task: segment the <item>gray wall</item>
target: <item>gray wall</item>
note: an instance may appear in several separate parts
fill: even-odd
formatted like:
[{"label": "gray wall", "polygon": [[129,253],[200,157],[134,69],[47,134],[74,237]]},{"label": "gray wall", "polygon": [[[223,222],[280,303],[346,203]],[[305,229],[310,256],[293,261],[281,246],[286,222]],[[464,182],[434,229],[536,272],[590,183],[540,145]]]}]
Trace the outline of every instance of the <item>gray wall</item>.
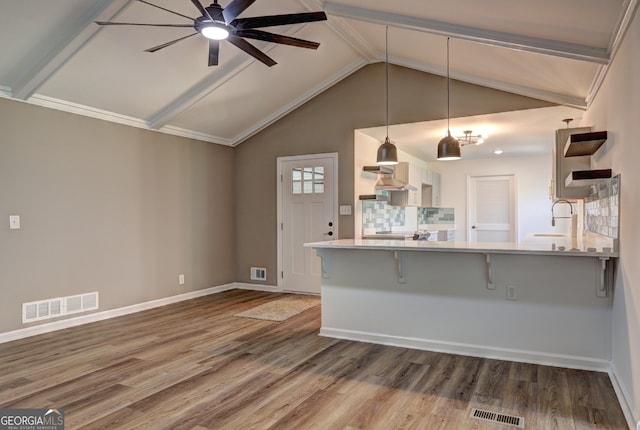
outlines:
[{"label": "gray wall", "polygon": [[[0,333],[21,328],[21,303],[96,291],[100,293],[100,310],[113,309],[236,281],[249,282],[249,266],[266,266],[270,276],[266,284],[276,285],[276,157],[336,151],[339,155],[339,204],[353,204],[353,130],[385,124],[384,63],[364,67],[239,146],[230,148],[120,125],[0,98],[0,222],[6,226],[0,229]],[[446,84],[444,78],[395,66],[390,67],[390,123],[401,123],[445,118],[446,114]],[[464,83],[452,81],[452,117],[549,106],[545,102]],[[353,217],[339,218],[340,238],[353,237]],[[22,230],[8,230],[8,215],[22,216]],[[177,285],[178,274],[186,274],[186,285]]]},{"label": "gray wall", "polygon": [[[249,267],[254,266],[265,266],[269,275],[266,284],[276,285],[277,258],[276,157],[316,153],[335,152],[339,153],[339,204],[353,204],[353,129],[385,125],[385,63],[377,63],[363,68],[316,97],[266,129],[235,148],[236,184],[237,189],[236,212],[236,281],[249,282]],[[389,72],[390,92],[390,124],[396,124],[446,118],[446,80],[442,77],[392,65]],[[451,116],[456,117],[544,107],[552,104],[537,100],[453,80],[451,84]],[[339,220],[339,238],[353,238],[353,217],[341,216]]]},{"label": "gray wall", "polygon": [[[21,328],[21,303],[95,291],[100,293],[100,310],[106,310],[228,283],[234,281],[233,149],[221,146],[120,125],[0,98],[0,292],[0,333]],[[9,230],[9,214],[20,214],[22,230]],[[186,285],[178,285],[178,276],[182,272],[186,277]]]},{"label": "gray wall", "polygon": [[595,130],[608,130],[608,140],[592,157],[593,167],[598,169],[611,168],[615,174],[620,174],[620,212],[619,216],[620,258],[618,262],[613,294],[612,339],[612,366],[616,380],[620,385],[621,391],[632,413],[634,422],[640,422],[640,264],[640,186],[640,171],[637,166],[640,159],[640,145],[638,141],[638,119],[640,115],[640,83],[637,77],[640,72],[640,13],[636,13],[601,87],[582,120],[580,126],[590,125]]}]

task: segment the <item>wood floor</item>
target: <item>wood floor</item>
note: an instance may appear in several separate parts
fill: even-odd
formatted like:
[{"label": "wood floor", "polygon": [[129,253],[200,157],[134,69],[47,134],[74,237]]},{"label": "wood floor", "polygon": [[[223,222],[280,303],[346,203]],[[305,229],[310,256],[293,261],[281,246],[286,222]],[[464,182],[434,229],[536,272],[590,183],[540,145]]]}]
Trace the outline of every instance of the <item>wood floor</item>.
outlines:
[{"label": "wood floor", "polygon": [[430,429],[516,429],[509,425],[478,420],[469,416],[472,408],[480,408],[525,418],[525,429],[628,429],[607,374],[390,347],[319,337],[320,305],[280,323],[236,317],[232,315],[281,296],[269,293],[234,290],[130,315],[0,345],[0,407],[27,408],[64,407],[67,429],[235,429]]}]

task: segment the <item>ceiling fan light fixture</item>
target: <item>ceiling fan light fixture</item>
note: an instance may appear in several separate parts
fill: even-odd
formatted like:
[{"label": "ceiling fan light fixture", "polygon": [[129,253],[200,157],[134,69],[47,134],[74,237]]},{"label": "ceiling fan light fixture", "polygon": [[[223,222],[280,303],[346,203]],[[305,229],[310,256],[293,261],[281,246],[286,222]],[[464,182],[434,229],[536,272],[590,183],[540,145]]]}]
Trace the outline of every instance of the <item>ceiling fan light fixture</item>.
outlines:
[{"label": "ceiling fan light fixture", "polygon": [[211,24],[211,25],[204,27],[200,30],[202,35],[208,39],[217,40],[223,40],[227,39],[229,35],[229,31],[223,26],[215,24]]}]

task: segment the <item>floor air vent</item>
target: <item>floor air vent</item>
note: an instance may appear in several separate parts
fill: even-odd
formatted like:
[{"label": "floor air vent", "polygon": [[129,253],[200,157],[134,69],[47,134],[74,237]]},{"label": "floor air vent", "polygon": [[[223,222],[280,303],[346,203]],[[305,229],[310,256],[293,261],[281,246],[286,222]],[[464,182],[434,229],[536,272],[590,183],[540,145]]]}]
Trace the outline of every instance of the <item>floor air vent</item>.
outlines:
[{"label": "floor air vent", "polygon": [[524,418],[515,416],[502,414],[490,411],[474,408],[471,413],[471,417],[474,418],[492,422],[494,422],[520,428],[524,428]]},{"label": "floor air vent", "polygon": [[22,314],[22,323],[28,323],[58,317],[65,315],[94,310],[98,309],[98,291],[86,294],[57,298],[38,301],[35,302],[23,303]]}]

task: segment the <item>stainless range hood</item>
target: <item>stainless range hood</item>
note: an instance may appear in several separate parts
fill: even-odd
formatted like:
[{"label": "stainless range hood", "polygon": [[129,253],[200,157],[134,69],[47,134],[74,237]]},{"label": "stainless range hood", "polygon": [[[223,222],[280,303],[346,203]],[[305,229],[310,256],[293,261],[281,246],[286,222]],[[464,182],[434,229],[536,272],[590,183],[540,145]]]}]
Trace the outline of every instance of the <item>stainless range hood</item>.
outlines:
[{"label": "stainless range hood", "polygon": [[396,191],[418,191],[415,187],[397,178],[395,178],[393,169],[385,166],[364,166],[363,171],[374,173],[378,173],[378,180],[375,186],[375,190]]},{"label": "stainless range hood", "polygon": [[401,180],[396,178],[392,175],[386,174],[380,174],[377,182],[375,186],[375,190],[400,191],[416,191],[417,188]]}]

